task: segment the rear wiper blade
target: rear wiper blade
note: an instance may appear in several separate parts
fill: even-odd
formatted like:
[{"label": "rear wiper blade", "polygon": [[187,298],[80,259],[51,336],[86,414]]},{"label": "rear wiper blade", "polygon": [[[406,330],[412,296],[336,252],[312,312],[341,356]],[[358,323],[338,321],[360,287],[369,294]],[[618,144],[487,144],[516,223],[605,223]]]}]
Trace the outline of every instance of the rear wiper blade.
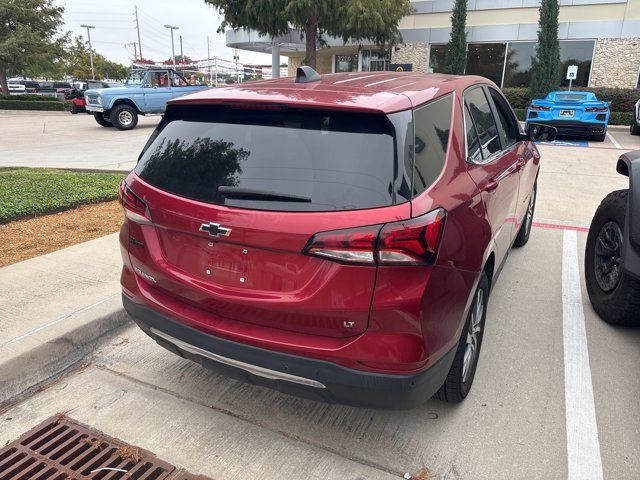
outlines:
[{"label": "rear wiper blade", "polygon": [[311,198],[266,190],[240,187],[224,186],[218,186],[218,193],[227,198],[246,200],[259,200],[272,201],[295,202],[311,203],[312,199]]}]

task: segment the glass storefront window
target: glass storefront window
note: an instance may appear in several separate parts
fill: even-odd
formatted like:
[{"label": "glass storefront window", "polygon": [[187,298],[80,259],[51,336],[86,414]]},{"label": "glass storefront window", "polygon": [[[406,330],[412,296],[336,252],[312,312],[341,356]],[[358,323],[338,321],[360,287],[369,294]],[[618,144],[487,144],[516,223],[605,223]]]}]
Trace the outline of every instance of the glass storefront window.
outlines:
[{"label": "glass storefront window", "polygon": [[508,44],[508,48],[503,87],[526,87],[530,84],[531,78],[531,72],[532,62],[535,55],[536,42],[514,42]]},{"label": "glass storefront window", "polygon": [[430,45],[429,62],[429,68],[435,73],[444,73],[445,57],[446,57],[447,45]]},{"label": "glass storefront window", "polygon": [[362,71],[384,71],[388,70],[389,65],[390,57],[388,52],[377,51],[373,50],[362,50]]},{"label": "glass storefront window", "polygon": [[567,69],[569,65],[578,65],[578,72],[576,80],[573,81],[572,85],[575,86],[587,87],[590,74],[595,42],[591,39],[586,41],[560,41],[561,73],[562,77],[561,86],[568,86],[569,82],[566,78]]},{"label": "glass storefront window", "polygon": [[466,75],[478,75],[490,79],[498,85],[501,85],[503,73],[506,47],[506,43],[485,43],[481,44],[469,44],[467,54],[467,64]]},{"label": "glass storefront window", "polygon": [[335,55],[335,61],[334,70],[336,73],[349,72],[358,72],[358,53],[350,55]]}]

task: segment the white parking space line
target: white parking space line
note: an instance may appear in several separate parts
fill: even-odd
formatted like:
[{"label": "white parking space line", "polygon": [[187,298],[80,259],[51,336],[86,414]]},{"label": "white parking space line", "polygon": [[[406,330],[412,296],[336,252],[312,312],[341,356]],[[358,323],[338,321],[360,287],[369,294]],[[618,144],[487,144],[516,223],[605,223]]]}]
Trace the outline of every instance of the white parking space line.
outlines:
[{"label": "white parking space line", "polygon": [[619,142],[608,132],[607,131],[606,135],[615,147],[620,149],[623,148]]},{"label": "white parking space line", "polygon": [[563,256],[562,279],[564,357],[565,373],[565,397],[568,471],[568,480],[603,480],[603,472],[595,410],[591,372],[590,368],[580,280],[580,272],[578,258],[577,231],[565,230],[563,237]]}]

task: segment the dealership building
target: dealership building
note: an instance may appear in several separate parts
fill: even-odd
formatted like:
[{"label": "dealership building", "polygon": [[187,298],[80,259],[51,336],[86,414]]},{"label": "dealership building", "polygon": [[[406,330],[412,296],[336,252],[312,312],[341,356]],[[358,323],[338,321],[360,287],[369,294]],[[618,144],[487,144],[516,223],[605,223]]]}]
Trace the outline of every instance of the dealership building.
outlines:
[{"label": "dealership building", "polygon": [[[564,71],[568,65],[578,65],[578,74],[574,86],[640,88],[640,0],[560,0],[559,30],[560,52]],[[466,73],[484,76],[504,87],[528,86],[531,76],[531,61],[536,45],[540,2],[535,0],[469,0],[467,22],[468,59]],[[412,1],[414,13],[404,18],[399,25],[404,43],[393,48],[391,52],[380,51],[376,46],[359,43],[345,43],[340,39],[326,38],[327,45],[317,51],[317,70],[321,73],[389,70],[390,68],[425,72],[438,72],[442,67],[451,30],[450,19],[453,0]],[[234,48],[271,53],[274,63],[283,55],[289,58],[289,75],[293,74],[304,58],[304,42],[298,33],[293,31],[283,37],[271,38],[260,36],[253,31],[227,31],[227,45]]]}]

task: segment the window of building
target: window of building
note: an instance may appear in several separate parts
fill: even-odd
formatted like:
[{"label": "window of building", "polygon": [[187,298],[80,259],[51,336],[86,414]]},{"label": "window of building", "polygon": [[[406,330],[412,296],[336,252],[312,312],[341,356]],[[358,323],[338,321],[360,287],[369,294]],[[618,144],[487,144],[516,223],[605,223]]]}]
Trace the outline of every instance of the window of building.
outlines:
[{"label": "window of building", "polygon": [[520,130],[517,120],[514,116],[512,111],[503,97],[498,91],[493,88],[488,88],[497,111],[497,117],[504,133],[504,144],[505,148],[509,147],[518,142]]},{"label": "window of building", "polygon": [[503,86],[506,87],[528,87],[531,80],[531,71],[533,59],[535,56],[536,42],[510,42],[508,45]]},{"label": "window of building", "polygon": [[566,78],[567,69],[569,65],[578,65],[578,71],[577,78],[572,83],[573,86],[579,86],[586,87],[588,86],[595,43],[592,39],[585,41],[560,41],[560,50],[562,79],[561,86],[568,86],[569,82]]},{"label": "window of building", "polygon": [[416,196],[425,190],[435,181],[442,171],[445,162],[450,132],[453,99],[453,95],[448,95],[415,110],[414,114],[415,144],[414,150],[415,154],[414,179],[413,195]]},{"label": "window of building", "polygon": [[358,54],[344,55],[334,55],[334,70],[336,73],[349,72],[358,72]]},{"label": "window of building", "polygon": [[501,145],[496,121],[483,88],[479,87],[468,91],[465,95],[465,101],[476,128],[480,143],[483,158],[486,160],[495,153],[501,150]]},{"label": "window of building", "polygon": [[435,73],[444,73],[445,57],[446,57],[447,45],[430,45],[429,62],[429,68]]},{"label": "window of building", "polygon": [[465,105],[464,109],[467,151],[467,159],[472,163],[482,163],[482,156],[480,150],[480,145],[475,127],[467,106]]},{"label": "window of building", "polygon": [[387,71],[389,66],[390,56],[388,52],[379,51],[373,50],[362,50],[362,71]]},{"label": "window of building", "polygon": [[478,75],[490,79],[498,85],[501,85],[504,66],[506,43],[484,43],[482,44],[469,44],[467,52],[467,65],[466,74],[471,75]]}]

